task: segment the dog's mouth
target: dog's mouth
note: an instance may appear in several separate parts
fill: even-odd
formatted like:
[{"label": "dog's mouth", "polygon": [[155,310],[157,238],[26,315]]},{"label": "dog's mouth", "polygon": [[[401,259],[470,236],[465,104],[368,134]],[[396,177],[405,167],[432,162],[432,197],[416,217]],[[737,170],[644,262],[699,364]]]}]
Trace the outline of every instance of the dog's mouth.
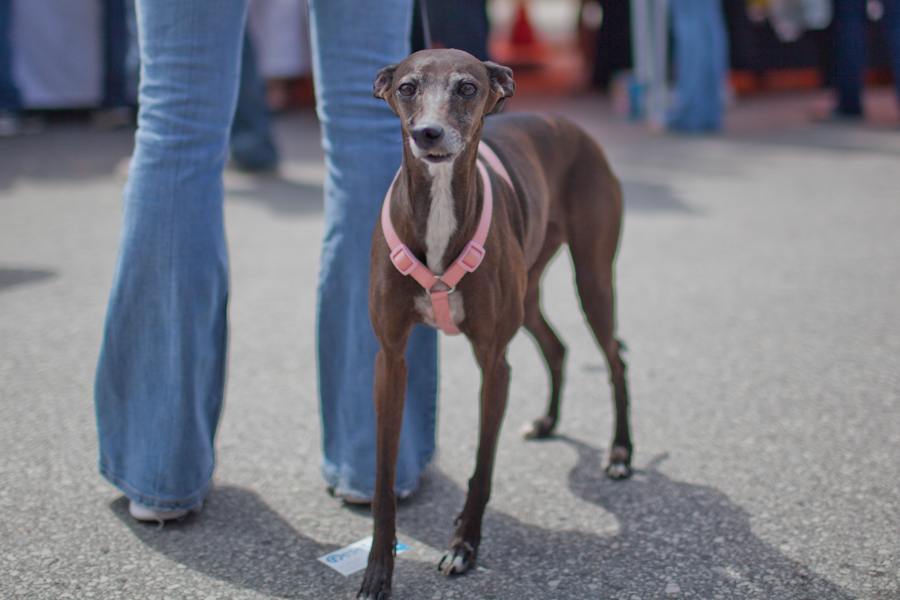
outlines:
[{"label": "dog's mouth", "polygon": [[449,153],[429,152],[424,157],[424,159],[432,163],[440,163],[449,161],[453,158],[453,154]]}]

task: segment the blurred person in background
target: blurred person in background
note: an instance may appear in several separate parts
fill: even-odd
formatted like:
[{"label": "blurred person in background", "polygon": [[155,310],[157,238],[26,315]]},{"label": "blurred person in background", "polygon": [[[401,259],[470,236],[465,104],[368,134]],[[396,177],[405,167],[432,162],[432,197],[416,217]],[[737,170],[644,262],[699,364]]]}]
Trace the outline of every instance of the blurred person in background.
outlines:
[{"label": "blurred person in background", "polygon": [[617,72],[631,70],[633,66],[630,3],[619,0],[587,0],[582,3],[581,20],[581,32],[588,44],[585,49],[588,56],[593,58],[591,66],[591,77],[593,85],[604,91],[609,90],[613,77]]},{"label": "blurred person in background", "polygon": [[673,39],[674,88],[672,102],[666,114],[665,125],[668,130],[692,133],[720,131],[723,126],[726,92],[726,77],[728,66],[727,34],[721,0],[671,0],[671,23]]},{"label": "blurred person in background", "polygon": [[834,82],[837,95],[837,101],[834,113],[834,118],[861,118],[863,114],[861,94],[864,83],[867,60],[867,49],[865,31],[865,23],[867,15],[867,6],[877,7],[879,3],[882,11],[880,20],[890,57],[898,100],[900,100],[900,0],[880,0],[880,2],[867,2],[867,0],[834,0],[834,63],[835,71]]},{"label": "blurred person in background", "polygon": [[242,52],[240,78],[238,98],[230,133],[229,148],[232,167],[249,172],[270,172],[277,169],[279,161],[278,151],[271,132],[271,117],[267,103],[263,82],[258,74],[253,42],[248,31],[244,36]]},{"label": "blurred person in background", "polygon": [[13,80],[12,67],[12,47],[11,42],[12,20],[12,0],[0,0],[0,137],[10,137],[18,134],[22,123],[21,114],[21,101],[19,92]]},{"label": "blurred person in background", "polygon": [[[239,88],[242,45],[247,9],[246,0],[137,0],[142,65],[136,143],[124,195],[121,237],[95,382],[100,473],[129,497],[131,515],[140,520],[165,521],[199,509],[211,482],[215,463],[215,437],[223,405],[228,327],[229,270],[224,224],[222,175]],[[408,55],[411,8],[409,0],[314,0],[310,3],[314,74],[327,170],[325,186],[325,228],[319,280],[318,349],[324,455],[322,469],[332,493],[349,501],[369,501],[375,480],[374,357],[378,347],[368,319],[368,273],[372,232],[382,201],[402,158],[400,130],[388,105],[372,97],[372,83],[378,70]],[[397,495],[404,497],[417,487],[420,473],[434,453],[437,381],[436,332],[417,325],[408,345],[409,382],[397,474]]]},{"label": "blurred person in background", "polygon": [[289,109],[296,101],[294,90],[300,79],[310,87],[311,63],[308,30],[308,6],[306,0],[249,0],[248,26],[256,53],[258,74],[265,81],[268,106],[276,112]]},{"label": "blurred person in background", "polygon": [[131,38],[128,23],[128,12],[125,0],[104,0],[102,7],[103,13],[104,80],[102,106],[93,115],[94,123],[99,127],[109,129],[133,125],[135,121],[134,97],[130,97],[128,86],[127,60]]},{"label": "blurred person in background", "polygon": [[412,47],[413,52],[427,48],[425,29],[426,25],[433,47],[458,49],[468,52],[480,60],[489,60],[487,46],[489,30],[489,24],[486,7],[486,0],[413,0]]}]

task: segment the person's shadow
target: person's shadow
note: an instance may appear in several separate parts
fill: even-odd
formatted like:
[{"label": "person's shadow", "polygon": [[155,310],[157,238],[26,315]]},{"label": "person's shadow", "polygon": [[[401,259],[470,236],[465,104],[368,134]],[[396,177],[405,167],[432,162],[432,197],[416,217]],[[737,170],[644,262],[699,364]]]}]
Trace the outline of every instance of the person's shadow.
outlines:
[{"label": "person's shadow", "polygon": [[339,597],[347,593],[336,577],[322,577],[322,571],[330,570],[315,559],[339,547],[335,545],[323,545],[301,534],[253,492],[233,486],[214,486],[207,495],[202,512],[191,514],[182,521],[167,521],[164,527],[137,521],[128,515],[128,500],[123,496],[113,502],[109,507],[131,530],[138,539],[170,559],[191,569],[235,586],[282,598],[308,598],[309,582],[316,581],[315,589],[326,597]]},{"label": "person's shadow", "polygon": [[[529,524],[487,507],[477,570],[448,580],[436,570],[437,561],[407,560],[401,554],[396,562],[393,597],[397,600],[427,598],[451,592],[458,598],[498,599],[545,598],[663,599],[667,598],[726,599],[840,600],[850,597],[842,589],[787,557],[752,534],[747,513],[714,488],[673,481],[655,470],[662,456],[627,481],[613,482],[603,475],[603,453],[579,441],[561,436],[545,443],[565,443],[576,451],[579,459],[568,475],[568,489],[579,498],[614,516],[620,525],[617,534],[603,535],[581,531],[556,531]],[[162,529],[130,519],[124,497],[110,506],[143,542],[187,567],[236,586],[283,598],[353,598],[362,573],[344,578],[315,560],[338,546],[318,543],[297,531],[252,492],[234,487],[216,487],[209,493],[203,512]],[[464,504],[465,490],[434,467],[427,468],[418,491],[398,507],[398,532],[441,552],[453,531],[452,520]],[[365,514],[368,509],[347,507]]]},{"label": "person's shadow", "polygon": [[41,281],[56,276],[57,272],[41,269],[26,269],[8,268],[0,267],[0,291],[12,287],[24,284]]}]

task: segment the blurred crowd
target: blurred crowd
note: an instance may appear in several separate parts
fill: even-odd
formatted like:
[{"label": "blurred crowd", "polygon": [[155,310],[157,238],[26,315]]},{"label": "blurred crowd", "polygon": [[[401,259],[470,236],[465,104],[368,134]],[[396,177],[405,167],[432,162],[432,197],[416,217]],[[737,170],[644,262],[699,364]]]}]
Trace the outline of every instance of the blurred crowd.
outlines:
[{"label": "blurred crowd", "polygon": [[751,90],[755,80],[763,81],[767,71],[812,69],[817,75],[810,80],[835,90],[834,110],[818,117],[823,120],[852,120],[863,118],[862,91],[872,66],[892,80],[900,98],[900,2],[896,0],[633,0],[621,3],[615,0],[585,0],[580,21],[582,44],[593,57],[592,79],[598,87],[620,86],[626,88],[633,117],[645,118],[656,127],[687,131],[714,131],[721,128],[723,110],[730,93],[727,69],[749,75]]},{"label": "blurred crowd", "polygon": [[[647,120],[653,128],[694,132],[721,130],[729,92],[728,68],[743,67],[757,72],[786,65],[790,53],[813,53],[822,83],[836,89],[835,109],[824,118],[851,119],[862,116],[861,94],[868,64],[883,63],[900,81],[900,0],[607,0],[491,0],[492,5],[501,4],[519,8],[521,20],[529,4],[554,2],[577,4],[578,21],[572,23],[573,40],[577,30],[593,83],[602,89],[618,85],[627,96],[631,117]],[[111,128],[135,123],[139,57],[133,0],[0,0],[0,137],[40,131],[41,120],[23,109],[92,108],[95,125]],[[238,162],[252,168],[269,168],[277,161],[270,141],[260,141],[269,119],[265,113],[314,104],[309,45],[306,0],[249,0],[242,92],[238,111],[236,156],[245,148],[256,148]],[[487,0],[415,0],[411,38],[413,50],[432,46],[461,48],[480,58],[488,59],[489,8]]]},{"label": "blurred crowd", "polygon": [[[39,127],[38,120],[24,116],[23,109],[95,108],[94,121],[100,127],[115,127],[134,123],[140,62],[134,0],[0,0],[0,137],[33,131]],[[252,62],[250,75],[265,82],[265,104],[278,112],[296,104],[313,104],[306,0],[249,0],[245,59]]]}]

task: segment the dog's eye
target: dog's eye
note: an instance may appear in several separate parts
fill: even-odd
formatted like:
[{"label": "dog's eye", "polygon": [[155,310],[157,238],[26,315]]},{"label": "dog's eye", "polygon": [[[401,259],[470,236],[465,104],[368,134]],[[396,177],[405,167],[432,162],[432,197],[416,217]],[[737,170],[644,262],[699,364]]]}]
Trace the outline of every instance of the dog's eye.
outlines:
[{"label": "dog's eye", "polygon": [[416,91],[416,86],[410,83],[405,83],[400,85],[398,89],[399,94],[406,97],[412,96]]},{"label": "dog's eye", "polygon": [[463,96],[468,97],[472,96],[476,93],[477,89],[475,85],[470,83],[463,83],[459,88],[459,93]]}]

